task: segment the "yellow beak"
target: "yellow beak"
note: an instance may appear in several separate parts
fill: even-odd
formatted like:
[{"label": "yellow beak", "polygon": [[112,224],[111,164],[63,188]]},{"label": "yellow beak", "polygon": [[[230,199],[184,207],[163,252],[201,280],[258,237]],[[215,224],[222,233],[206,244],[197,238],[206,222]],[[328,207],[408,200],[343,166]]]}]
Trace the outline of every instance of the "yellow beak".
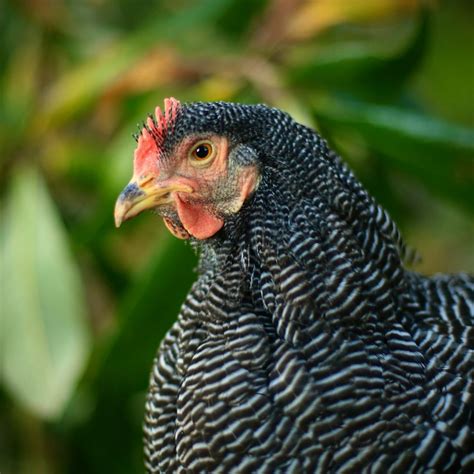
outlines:
[{"label": "yellow beak", "polygon": [[118,197],[115,206],[114,215],[116,228],[120,226],[123,222],[137,215],[143,211],[149,209],[165,204],[170,204],[173,200],[170,193],[175,192],[181,192],[190,193],[194,190],[189,186],[181,183],[157,183],[153,177],[143,177],[139,180],[133,178]]}]

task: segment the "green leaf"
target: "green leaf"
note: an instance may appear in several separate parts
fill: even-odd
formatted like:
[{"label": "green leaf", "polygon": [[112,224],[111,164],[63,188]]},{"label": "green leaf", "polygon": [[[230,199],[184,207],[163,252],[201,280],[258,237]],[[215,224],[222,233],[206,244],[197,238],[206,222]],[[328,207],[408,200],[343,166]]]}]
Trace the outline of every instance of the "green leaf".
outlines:
[{"label": "green leaf", "polygon": [[52,419],[61,415],[81,373],[89,347],[89,338],[85,320],[84,298],[78,272],[70,252],[62,224],[41,177],[32,169],[20,169],[16,174],[12,183],[5,217],[1,243],[2,271],[0,276],[2,336],[0,356],[0,375],[7,390],[26,407],[40,417]]},{"label": "green leaf", "polygon": [[331,90],[345,91],[363,98],[373,98],[380,99],[396,95],[405,84],[406,80],[420,64],[426,48],[429,26],[429,12],[423,11],[410,34],[403,34],[402,40],[393,34],[388,35],[386,44],[377,37],[377,41],[359,42],[349,41],[332,44],[325,48],[319,48],[313,52],[303,47],[289,58],[286,74],[288,83],[292,85],[314,89],[315,85]]},{"label": "green leaf", "polygon": [[119,308],[119,325],[118,330],[110,341],[98,372],[100,375],[97,379],[103,390],[108,390],[112,387],[122,394],[145,389],[148,383],[148,376],[155,353],[163,337],[176,319],[180,308],[193,281],[197,278],[193,270],[197,263],[195,254],[181,241],[169,235],[163,228],[156,252],[145,269],[138,276],[124,297]]},{"label": "green leaf", "polygon": [[162,43],[172,42],[174,48],[187,41],[191,46],[195,44],[194,31],[205,24],[212,24],[232,1],[228,0],[205,0],[193,3],[191,7],[164,14],[161,10],[152,12],[149,18],[138,32],[131,33],[114,42],[90,59],[85,61],[61,76],[59,80],[54,83],[48,92],[43,109],[39,111],[31,129],[40,137],[49,127],[53,127],[68,121],[86,110],[103,94],[105,90],[150,50]]},{"label": "green leaf", "polygon": [[[118,309],[119,316],[117,328],[103,344],[99,344],[83,388],[94,397],[95,405],[89,422],[80,431],[80,443],[86,446],[88,460],[94,460],[95,472],[107,472],[120,473],[139,472],[142,462],[141,426],[143,419],[144,398],[154,357],[161,340],[176,319],[180,308],[192,283],[196,278],[193,268],[196,264],[196,257],[189,246],[163,230],[159,235],[149,237],[157,239],[156,250],[143,271],[139,272],[129,290],[124,295]],[[127,453],[124,457],[103,455],[116,452]]]},{"label": "green leaf", "polygon": [[22,143],[26,125],[30,119],[38,90],[39,84],[37,80],[40,73],[41,42],[38,34],[34,31],[29,31],[25,36],[24,41],[19,42],[11,53],[9,61],[4,69],[4,73],[0,77],[0,147],[3,151],[0,157],[0,161],[10,158],[10,152],[14,150],[18,143]]},{"label": "green leaf", "polygon": [[315,116],[321,125],[333,134],[350,131],[358,134],[368,147],[400,169],[416,178],[427,186],[431,192],[452,202],[470,213],[474,211],[474,159],[474,132],[470,129],[412,111],[395,107],[383,106],[355,101],[326,98],[313,102]]}]

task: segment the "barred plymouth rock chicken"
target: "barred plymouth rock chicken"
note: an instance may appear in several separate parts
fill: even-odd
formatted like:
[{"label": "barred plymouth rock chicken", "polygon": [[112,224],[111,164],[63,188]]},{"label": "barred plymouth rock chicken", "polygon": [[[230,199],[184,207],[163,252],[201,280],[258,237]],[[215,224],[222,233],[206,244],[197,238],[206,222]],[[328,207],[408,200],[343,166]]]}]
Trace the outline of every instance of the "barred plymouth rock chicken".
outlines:
[{"label": "barred plymouth rock chicken", "polygon": [[279,110],[262,105],[244,105],[220,102],[180,104],[176,99],[166,99],[163,113],[159,108],[147,120],[137,138],[133,178],[118,199],[115,211],[116,225],[146,209],[156,209],[173,235],[191,241],[200,251],[199,276],[182,307],[178,319],[161,344],[152,371],[145,416],[146,467],[149,472],[292,473],[409,473],[474,472],[474,278],[467,275],[425,277],[404,268],[405,246],[393,221],[365,190],[342,161],[316,132],[298,123]]}]

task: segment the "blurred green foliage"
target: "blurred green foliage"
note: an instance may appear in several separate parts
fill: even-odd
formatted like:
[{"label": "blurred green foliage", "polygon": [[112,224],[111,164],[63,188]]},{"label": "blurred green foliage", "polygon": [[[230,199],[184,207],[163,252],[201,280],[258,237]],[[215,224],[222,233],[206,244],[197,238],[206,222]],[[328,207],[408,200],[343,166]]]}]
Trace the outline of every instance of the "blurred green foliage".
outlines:
[{"label": "blurred green foliage", "polygon": [[183,100],[224,100],[267,103],[285,109],[298,119],[318,129],[355,169],[360,179],[397,220],[410,245],[419,249],[424,261],[416,268],[422,272],[473,270],[474,156],[474,55],[473,4],[469,0],[426,2],[419,0],[207,0],[119,1],[13,0],[0,3],[0,271],[0,473],[142,473],[141,422],[149,369],[158,343],[174,319],[195,275],[196,257],[185,244],[169,236],[158,218],[144,216],[115,231],[112,216],[114,200],[131,175],[134,125],[170,94]]}]

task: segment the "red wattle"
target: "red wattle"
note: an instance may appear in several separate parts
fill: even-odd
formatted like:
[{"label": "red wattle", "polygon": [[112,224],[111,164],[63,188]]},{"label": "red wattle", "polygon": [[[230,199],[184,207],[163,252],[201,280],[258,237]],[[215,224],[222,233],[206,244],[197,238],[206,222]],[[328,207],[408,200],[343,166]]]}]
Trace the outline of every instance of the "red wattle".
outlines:
[{"label": "red wattle", "polygon": [[186,231],[199,240],[203,240],[212,236],[222,228],[224,221],[205,209],[202,205],[182,201],[178,195],[176,201],[177,211],[182,224]]}]

